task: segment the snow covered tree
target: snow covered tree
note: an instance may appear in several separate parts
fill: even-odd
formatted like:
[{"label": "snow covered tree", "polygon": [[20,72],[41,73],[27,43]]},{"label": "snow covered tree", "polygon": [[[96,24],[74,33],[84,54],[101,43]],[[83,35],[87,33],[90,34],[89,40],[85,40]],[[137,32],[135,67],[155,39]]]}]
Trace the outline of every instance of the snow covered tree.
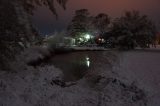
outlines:
[{"label": "snow covered tree", "polygon": [[70,35],[73,37],[78,37],[85,33],[89,33],[88,32],[89,27],[88,29],[89,21],[89,13],[87,9],[79,9],[81,10],[76,10],[75,13],[75,15],[72,20],[69,26],[68,27],[67,31],[69,34]]},{"label": "snow covered tree", "polygon": [[125,15],[119,18],[115,19],[115,22],[114,20],[111,32],[114,37],[115,37],[117,45],[119,45],[121,47],[128,49],[132,49],[137,46],[144,47],[148,47],[148,45],[152,43],[154,40],[156,33],[156,28],[152,21],[145,15],[139,15],[141,14],[137,11],[129,11],[125,13]]},{"label": "snow covered tree", "polygon": [[0,50],[1,48],[0,56],[0,60],[1,60],[0,64],[0,68],[4,66],[3,64],[4,64],[8,63],[3,61],[8,60],[9,60],[14,58],[15,54],[19,53],[23,48],[28,47],[32,44],[34,43],[34,41],[38,35],[33,26],[31,21],[31,17],[33,13],[37,6],[43,6],[43,5],[48,7],[57,18],[57,14],[55,6],[55,2],[58,2],[65,10],[65,5],[68,0],[0,0]]},{"label": "snow covered tree", "polygon": [[110,23],[110,19],[108,15],[103,13],[98,14],[96,17],[95,16],[92,22],[93,26],[94,26],[96,31],[101,35],[107,31],[108,30],[108,26]]}]

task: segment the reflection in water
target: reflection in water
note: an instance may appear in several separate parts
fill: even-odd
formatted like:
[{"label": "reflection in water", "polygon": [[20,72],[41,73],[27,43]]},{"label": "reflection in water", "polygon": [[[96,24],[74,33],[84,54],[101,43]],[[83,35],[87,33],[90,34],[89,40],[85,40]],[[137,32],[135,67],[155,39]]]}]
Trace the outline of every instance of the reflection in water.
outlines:
[{"label": "reflection in water", "polygon": [[[110,53],[97,51],[99,52],[75,52],[67,54],[59,55],[54,56],[54,57],[48,62],[52,64],[56,67],[62,70],[64,75],[64,80],[67,81],[75,81],[80,79],[86,75],[86,74],[92,70],[92,72],[96,70],[97,72],[99,71],[99,67],[101,67],[101,69],[106,69],[107,66],[108,68],[109,62],[107,61],[107,57],[111,56]],[[106,54],[107,53],[109,56],[104,55],[104,53]]]},{"label": "reflection in water", "polygon": [[86,63],[87,67],[90,67],[90,62],[89,57],[86,57]]},{"label": "reflection in water", "polygon": [[62,70],[64,75],[64,80],[67,81],[73,81],[81,79],[88,71],[90,69],[91,65],[91,56],[86,55],[86,53],[70,53],[72,54],[58,55],[54,57],[53,58],[50,63],[53,63],[55,67],[56,67]]}]

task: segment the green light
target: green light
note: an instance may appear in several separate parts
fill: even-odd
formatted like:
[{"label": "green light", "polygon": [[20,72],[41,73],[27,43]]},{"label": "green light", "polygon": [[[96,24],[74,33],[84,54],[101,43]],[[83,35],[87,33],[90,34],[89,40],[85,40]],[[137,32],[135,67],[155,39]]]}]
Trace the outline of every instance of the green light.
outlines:
[{"label": "green light", "polygon": [[86,34],[85,37],[88,41],[91,37],[89,34]]},{"label": "green light", "polygon": [[81,38],[78,39],[81,41],[83,41],[83,39]]}]

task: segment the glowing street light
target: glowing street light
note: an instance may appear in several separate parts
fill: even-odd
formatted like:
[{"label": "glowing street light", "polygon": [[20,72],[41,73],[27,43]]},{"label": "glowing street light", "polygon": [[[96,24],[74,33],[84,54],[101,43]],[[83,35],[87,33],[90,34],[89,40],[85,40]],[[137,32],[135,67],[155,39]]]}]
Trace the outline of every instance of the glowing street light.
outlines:
[{"label": "glowing street light", "polygon": [[91,37],[91,35],[87,34],[86,33],[85,37],[88,41]]},{"label": "glowing street light", "polygon": [[81,38],[78,39],[81,41],[83,41],[83,39]]}]

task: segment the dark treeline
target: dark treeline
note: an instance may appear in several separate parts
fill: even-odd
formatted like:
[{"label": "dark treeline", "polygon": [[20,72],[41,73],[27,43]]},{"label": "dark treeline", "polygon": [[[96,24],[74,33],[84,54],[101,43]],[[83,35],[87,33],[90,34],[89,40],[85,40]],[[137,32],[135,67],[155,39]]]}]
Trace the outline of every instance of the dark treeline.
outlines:
[{"label": "dark treeline", "polygon": [[76,11],[74,16],[67,30],[68,34],[77,39],[82,35],[87,33],[90,34],[94,35],[98,35],[103,38],[104,38],[106,42],[103,45],[111,47],[118,47],[121,49],[133,49],[136,47],[140,47],[144,48],[149,47],[149,44],[153,44],[155,42],[156,36],[157,31],[155,26],[151,19],[146,15],[140,14],[140,12],[138,11],[132,10],[134,11],[126,11],[123,15],[118,18],[114,19],[111,19],[108,15],[104,13],[100,13],[96,16],[92,16],[90,15],[88,10],[86,9],[81,9]]}]

